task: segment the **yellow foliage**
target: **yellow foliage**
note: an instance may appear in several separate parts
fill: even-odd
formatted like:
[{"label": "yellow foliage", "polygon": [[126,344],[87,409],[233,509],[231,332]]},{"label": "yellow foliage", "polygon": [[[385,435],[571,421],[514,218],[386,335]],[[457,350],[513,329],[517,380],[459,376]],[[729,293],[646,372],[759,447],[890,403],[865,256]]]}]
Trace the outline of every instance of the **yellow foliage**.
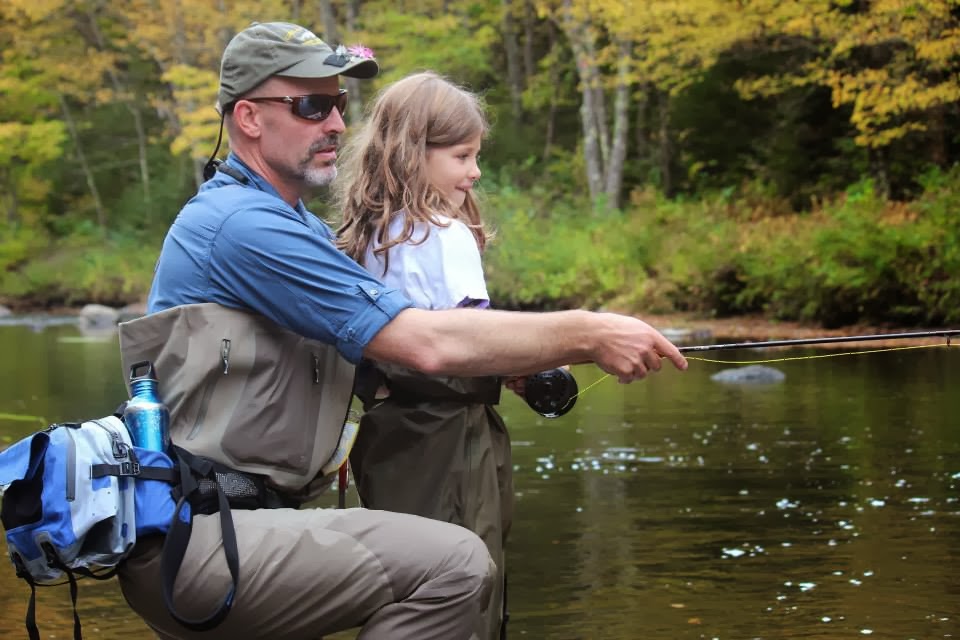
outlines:
[{"label": "yellow foliage", "polygon": [[63,13],[66,9],[65,5],[68,0],[4,0],[5,7],[0,8],[0,14],[6,19],[14,18],[18,15],[32,22],[40,22],[51,17],[55,17]]},{"label": "yellow foliage", "polygon": [[31,123],[9,122],[0,121],[0,167],[10,166],[14,160],[40,164],[59,157],[63,154],[63,146],[67,137],[65,125],[59,121],[40,121]]},{"label": "yellow foliage", "polygon": [[[738,83],[737,88],[745,96],[772,95],[797,85],[819,83],[831,89],[834,107],[852,106],[851,122],[857,129],[856,144],[880,148],[913,132],[924,130],[929,111],[960,101],[960,77],[957,73],[957,56],[960,51],[960,25],[950,10],[958,5],[957,0],[873,0],[864,10],[851,12],[848,3],[813,1],[803,3],[771,1],[765,4],[755,3],[751,9],[762,9],[762,23],[773,32],[803,38],[819,48],[817,57],[798,74],[748,79]],[[877,51],[884,62],[879,66],[866,55],[866,51]]]},{"label": "yellow foliage", "polygon": [[203,158],[215,144],[220,119],[214,107],[218,83],[218,74],[208,69],[200,69],[184,64],[173,65],[163,76],[163,80],[171,85],[174,104],[178,105],[179,129],[171,144],[171,151],[176,154],[188,152],[192,158]]}]

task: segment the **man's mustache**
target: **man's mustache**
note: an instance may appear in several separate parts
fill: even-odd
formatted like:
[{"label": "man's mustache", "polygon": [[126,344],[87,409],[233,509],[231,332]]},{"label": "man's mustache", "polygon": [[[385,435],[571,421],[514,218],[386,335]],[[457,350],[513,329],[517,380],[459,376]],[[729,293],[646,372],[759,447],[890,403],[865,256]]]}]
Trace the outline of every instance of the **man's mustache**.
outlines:
[{"label": "man's mustache", "polygon": [[309,154],[314,154],[319,152],[324,149],[331,147],[335,149],[339,148],[339,134],[330,134],[312,144],[309,149]]}]

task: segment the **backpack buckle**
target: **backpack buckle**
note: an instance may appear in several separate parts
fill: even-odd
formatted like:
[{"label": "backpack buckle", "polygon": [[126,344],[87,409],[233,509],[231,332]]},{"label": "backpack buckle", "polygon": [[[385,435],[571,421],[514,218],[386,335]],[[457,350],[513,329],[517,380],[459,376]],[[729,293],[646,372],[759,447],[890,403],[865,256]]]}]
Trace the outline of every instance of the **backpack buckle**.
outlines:
[{"label": "backpack buckle", "polygon": [[119,475],[124,476],[135,476],[140,474],[140,465],[138,461],[134,460],[135,461],[127,461],[119,463],[120,471]]},{"label": "backpack buckle", "polygon": [[115,459],[121,459],[127,457],[127,446],[122,440],[120,435],[116,433],[111,433],[111,443],[112,453]]}]

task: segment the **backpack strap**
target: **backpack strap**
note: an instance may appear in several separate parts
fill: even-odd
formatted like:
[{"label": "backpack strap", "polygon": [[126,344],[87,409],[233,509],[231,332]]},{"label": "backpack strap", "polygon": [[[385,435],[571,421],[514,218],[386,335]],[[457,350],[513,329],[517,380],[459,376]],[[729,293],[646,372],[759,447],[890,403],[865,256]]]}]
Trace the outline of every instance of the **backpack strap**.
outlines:
[{"label": "backpack strap", "polygon": [[[174,485],[179,477],[177,470],[166,467],[159,467],[143,466],[134,460],[117,464],[97,464],[91,465],[91,478],[97,478],[108,476],[134,476],[139,479],[164,481]],[[134,451],[130,450],[131,458]]]},{"label": "backpack strap", "polygon": [[31,588],[31,593],[26,612],[25,623],[29,640],[40,640],[39,631],[36,622],[36,583],[24,564],[19,554],[13,554],[12,559],[14,563],[17,577],[25,580]]},{"label": "backpack strap", "polygon": [[[164,541],[161,558],[162,589],[165,603],[172,617],[182,625],[194,631],[205,631],[211,629],[223,621],[231,609],[236,594],[239,571],[239,555],[235,530],[228,500],[217,478],[212,461],[194,455],[174,445],[170,447],[178,463],[180,475],[179,497],[170,526]],[[232,582],[221,604],[216,611],[203,619],[187,619],[177,612],[173,602],[173,590],[189,541],[192,530],[193,513],[191,509],[191,500],[200,496],[200,479],[211,480],[216,486],[224,553]],[[185,506],[187,513],[182,513]]]},{"label": "backpack strap", "polygon": [[[65,573],[69,582],[74,625],[73,640],[82,640],[81,625],[77,609],[78,588],[76,574],[100,580],[105,580],[113,577],[117,571],[116,567],[104,572],[95,573],[85,568],[78,568],[72,569],[63,562],[52,545],[48,542],[43,542],[41,546],[49,564]],[[23,564],[18,554],[15,560],[18,577],[22,578],[30,585],[31,594],[27,610],[25,623],[30,640],[39,640],[39,632],[35,618],[36,583]]]}]

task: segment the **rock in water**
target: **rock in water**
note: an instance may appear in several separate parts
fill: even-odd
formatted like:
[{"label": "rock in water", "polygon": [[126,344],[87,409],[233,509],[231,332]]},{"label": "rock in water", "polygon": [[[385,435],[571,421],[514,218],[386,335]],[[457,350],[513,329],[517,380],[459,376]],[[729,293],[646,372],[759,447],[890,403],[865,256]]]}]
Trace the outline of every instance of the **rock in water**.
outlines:
[{"label": "rock in water", "polygon": [[751,365],[749,366],[725,369],[711,376],[712,380],[725,383],[773,383],[782,382],[785,378],[785,374],[777,369],[771,367],[760,365]]},{"label": "rock in water", "polygon": [[81,310],[79,315],[81,327],[94,329],[115,327],[119,317],[119,312],[115,309],[103,305],[95,304],[87,304]]}]

